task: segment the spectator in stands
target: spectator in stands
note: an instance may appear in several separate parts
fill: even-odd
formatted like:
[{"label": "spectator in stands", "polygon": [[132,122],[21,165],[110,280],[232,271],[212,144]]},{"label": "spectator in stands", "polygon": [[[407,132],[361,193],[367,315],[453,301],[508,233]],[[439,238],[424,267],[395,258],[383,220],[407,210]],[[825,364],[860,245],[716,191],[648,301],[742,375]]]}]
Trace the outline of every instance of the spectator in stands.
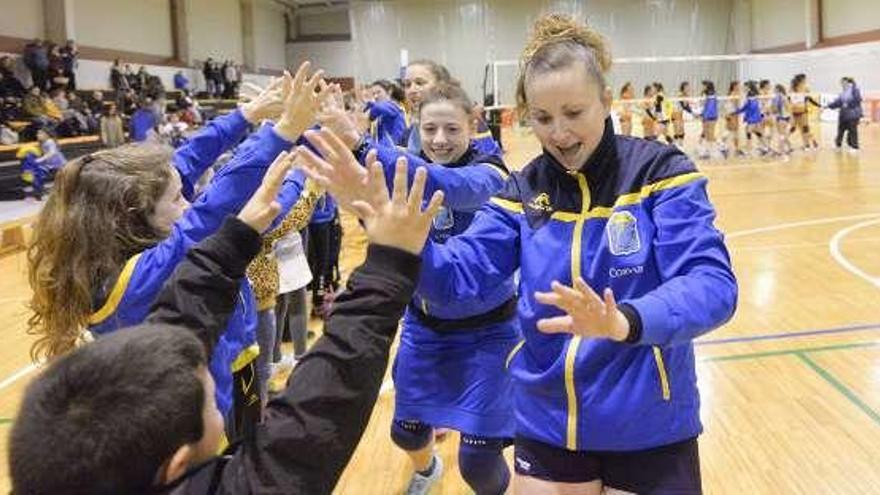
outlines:
[{"label": "spectator in stands", "polygon": [[40,39],[35,39],[34,41],[26,45],[24,49],[23,56],[26,67],[30,70],[34,85],[39,89],[44,90],[48,88],[49,58],[48,49],[44,42]]},{"label": "spectator in stands", "polygon": [[181,121],[178,112],[173,112],[167,115],[167,121],[159,129],[159,134],[163,141],[175,148],[184,143],[186,133],[189,127],[186,123]]},{"label": "spectator in stands", "polygon": [[22,98],[26,92],[24,85],[19,80],[15,75],[14,68],[14,62],[11,57],[5,56],[0,58],[0,98],[13,97]]},{"label": "spectator in stands", "polygon": [[125,143],[122,119],[115,104],[111,104],[106,114],[101,118],[100,129],[101,140],[104,146],[112,148],[117,147]]},{"label": "spectator in stands", "polygon": [[48,129],[42,129],[37,132],[37,140],[39,140],[42,156],[36,161],[47,170],[53,172],[63,167],[67,160],[61,151],[59,146]]},{"label": "spectator in stands", "polygon": [[63,114],[68,110],[70,105],[66,93],[63,89],[53,89],[50,93],[52,100],[58,108]]},{"label": "spectator in stands", "polygon": [[53,127],[62,120],[62,114],[53,101],[43,95],[39,87],[33,86],[22,102],[25,117],[35,123],[39,127]]},{"label": "spectator in stands", "polygon": [[153,102],[150,98],[145,98],[143,104],[132,116],[129,124],[130,128],[130,137],[132,142],[142,142],[151,137],[151,133],[155,135],[155,130],[158,124],[155,114],[151,106]]},{"label": "spectator in stands", "polygon": [[100,118],[104,113],[104,94],[100,91],[94,91],[91,95],[85,102],[91,114],[96,118]]},{"label": "spectator in stands", "polygon": [[205,79],[207,96],[209,97],[213,97],[215,92],[215,81],[213,71],[213,59],[209,57],[204,63],[203,70],[203,75]]},{"label": "spectator in stands", "polygon": [[214,97],[216,98],[220,98],[225,88],[225,75],[222,67],[219,61],[214,61],[212,65],[212,75],[214,79],[215,92]]},{"label": "spectator in stands", "polygon": [[0,122],[5,123],[16,120],[25,120],[26,118],[23,111],[21,98],[11,96],[7,96],[4,98],[0,98]]},{"label": "spectator in stands", "polygon": [[238,77],[238,70],[236,65],[231,59],[225,63],[223,70],[224,74],[224,83],[225,87],[224,98],[228,99],[232,99],[236,98]]},{"label": "spectator in stands", "polygon": [[90,109],[84,100],[79,97],[75,91],[68,91],[67,98],[69,109],[65,117],[69,117],[74,118],[77,122],[80,130],[80,134],[92,134],[97,132],[99,123],[97,118],[92,116]]},{"label": "spectator in stands", "polygon": [[136,75],[137,84],[136,87],[140,93],[145,93],[148,89],[148,81],[150,76],[145,67],[146,66],[141,65]]},{"label": "spectator in stands", "polygon": [[189,91],[189,79],[184,75],[182,71],[178,70],[174,77],[174,86],[176,90],[181,91]]},{"label": "spectator in stands", "polygon": [[78,64],[78,57],[79,55],[78,48],[74,40],[67,40],[66,45],[60,49],[61,60],[63,69],[64,75],[68,80],[68,84],[67,89],[72,90],[76,90],[76,76],[75,71]]},{"label": "spectator in stands", "polygon": [[5,121],[0,121],[0,144],[5,145],[9,145],[18,143],[19,139],[19,135],[11,128],[7,126]]},{"label": "spectator in stands", "polygon": [[123,115],[130,116],[136,112],[139,106],[139,99],[134,89],[129,88],[125,92],[121,94],[117,100],[117,105],[120,111]]},{"label": "spectator in stands", "polygon": [[137,75],[133,70],[130,64],[125,64],[123,69],[123,73],[128,83],[128,87],[138,93],[143,89],[140,87],[139,82]]},{"label": "spectator in stands", "polygon": [[111,67],[110,76],[111,86],[118,94],[129,89],[130,87],[122,66],[120,59],[115,59]]}]

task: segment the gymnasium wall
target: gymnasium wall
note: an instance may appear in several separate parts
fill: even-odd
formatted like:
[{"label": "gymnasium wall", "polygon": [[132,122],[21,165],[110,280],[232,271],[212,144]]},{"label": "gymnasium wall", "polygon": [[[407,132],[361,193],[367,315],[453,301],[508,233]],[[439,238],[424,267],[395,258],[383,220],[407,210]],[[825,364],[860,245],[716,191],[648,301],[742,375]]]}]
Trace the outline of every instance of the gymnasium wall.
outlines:
[{"label": "gymnasium wall", "polygon": [[831,1],[826,0],[823,3],[822,22],[824,37],[834,37],[863,32],[880,30],[880,4],[875,0],[835,0]]},{"label": "gymnasium wall", "polygon": [[117,0],[76,0],[72,2],[74,30],[79,45],[164,56],[170,58],[174,55],[170,17],[170,3],[165,0],[143,0],[139,2],[123,5]]},{"label": "gymnasium wall", "polygon": [[760,50],[805,42],[806,28],[806,5],[805,0],[753,0],[751,13],[752,25],[752,50]]},{"label": "gymnasium wall", "polygon": [[287,66],[286,43],[287,36],[285,18],[285,9],[276,4],[264,2],[256,5],[254,15],[254,25],[255,63],[258,68],[283,69]]},{"label": "gymnasium wall", "polygon": [[[718,0],[710,2],[695,0],[642,0],[636,3],[613,0],[482,0],[478,1],[444,0],[429,2],[414,0],[393,0],[380,2],[354,1],[351,6],[353,56],[355,63],[349,73],[360,81],[398,76],[401,49],[408,50],[409,59],[430,58],[447,65],[474,98],[481,99],[485,65],[494,60],[516,60],[525,42],[527,33],[534,20],[543,13],[552,11],[567,13],[586,19],[609,38],[615,57],[734,53],[743,43],[733,7],[737,0]],[[656,65],[619,66],[612,76],[614,84],[628,79],[640,84],[658,79],[671,86],[682,79],[695,79],[707,76],[718,79],[729,78],[735,69],[733,63],[709,67],[666,66]],[[502,103],[511,103],[515,66],[502,69]],[[651,15],[633,16],[634,8]],[[322,63],[338,66],[342,63],[322,59]],[[306,50],[299,50],[298,57],[311,56]]]},{"label": "gymnasium wall", "polygon": [[354,52],[354,44],[350,41],[309,41],[307,42],[296,42],[287,44],[287,57],[289,68],[296,69],[303,61],[310,60],[315,65],[324,70],[328,77],[351,77],[354,72],[355,59]]},{"label": "gymnasium wall", "polygon": [[238,0],[188,0],[189,44],[191,58],[196,61],[203,61],[210,57],[222,60],[231,59],[239,63],[243,62],[243,47],[241,17],[241,8]]},{"label": "gymnasium wall", "polygon": [[18,0],[0,0],[0,31],[0,35],[4,36],[25,38],[30,39],[43,36],[44,29],[42,1],[30,0],[26,1]]},{"label": "gymnasium wall", "polygon": [[768,78],[776,82],[788,85],[793,75],[799,73],[806,73],[812,90],[835,95],[841,90],[839,81],[842,76],[852,76],[861,88],[865,96],[873,95],[880,97],[880,41],[861,44],[841,46],[790,53],[769,55],[742,62],[742,71],[743,79],[755,79]]}]

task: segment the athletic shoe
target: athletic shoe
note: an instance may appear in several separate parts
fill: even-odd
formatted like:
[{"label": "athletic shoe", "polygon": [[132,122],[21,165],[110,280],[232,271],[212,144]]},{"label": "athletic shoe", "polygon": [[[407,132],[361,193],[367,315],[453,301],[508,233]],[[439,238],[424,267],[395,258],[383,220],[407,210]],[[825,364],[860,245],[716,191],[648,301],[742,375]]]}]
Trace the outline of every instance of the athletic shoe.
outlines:
[{"label": "athletic shoe", "polygon": [[435,453],[433,459],[433,466],[430,474],[424,475],[417,472],[414,473],[404,493],[406,495],[427,495],[434,484],[442,477],[443,465],[441,458]]}]

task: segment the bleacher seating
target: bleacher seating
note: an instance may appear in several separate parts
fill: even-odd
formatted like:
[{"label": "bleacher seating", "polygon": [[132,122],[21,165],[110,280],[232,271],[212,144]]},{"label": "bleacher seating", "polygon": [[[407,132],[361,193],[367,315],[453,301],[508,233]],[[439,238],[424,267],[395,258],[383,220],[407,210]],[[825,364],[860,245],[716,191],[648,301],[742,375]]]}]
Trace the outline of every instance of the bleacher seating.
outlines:
[{"label": "bleacher seating", "polygon": [[[34,143],[25,143],[21,144],[0,146],[0,201],[7,200],[19,200],[25,198],[23,189],[25,185],[21,178],[21,170],[20,161],[15,155],[21,146]],[[102,145],[99,136],[82,136],[73,138],[63,138],[58,140],[62,153],[70,160],[101,149]]]}]

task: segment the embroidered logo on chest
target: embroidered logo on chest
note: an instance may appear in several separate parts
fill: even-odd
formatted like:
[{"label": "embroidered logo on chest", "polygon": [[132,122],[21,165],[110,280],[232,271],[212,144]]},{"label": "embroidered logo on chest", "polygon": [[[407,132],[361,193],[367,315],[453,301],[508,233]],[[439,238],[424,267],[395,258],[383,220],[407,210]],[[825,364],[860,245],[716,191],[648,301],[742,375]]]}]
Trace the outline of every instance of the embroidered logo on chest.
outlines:
[{"label": "embroidered logo on chest", "polygon": [[628,211],[619,211],[612,214],[607,223],[606,230],[608,241],[609,249],[611,253],[617,256],[623,256],[635,253],[641,250],[641,246],[636,217]]},{"label": "embroidered logo on chest", "polygon": [[543,192],[534,197],[528,204],[528,208],[536,212],[549,213],[553,211],[553,207],[551,204],[549,195],[545,192]]}]

